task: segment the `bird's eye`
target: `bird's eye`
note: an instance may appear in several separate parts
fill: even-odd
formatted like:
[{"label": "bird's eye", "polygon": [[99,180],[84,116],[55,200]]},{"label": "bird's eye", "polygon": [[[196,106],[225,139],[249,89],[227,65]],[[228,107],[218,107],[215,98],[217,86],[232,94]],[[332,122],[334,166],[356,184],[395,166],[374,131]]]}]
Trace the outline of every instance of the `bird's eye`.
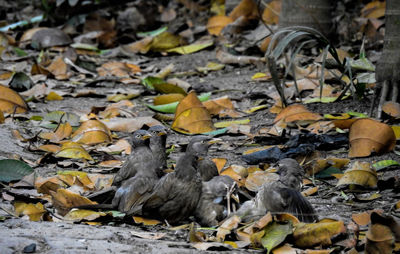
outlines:
[{"label": "bird's eye", "polygon": [[140,138],[140,135],[137,135],[134,137],[139,138]]}]

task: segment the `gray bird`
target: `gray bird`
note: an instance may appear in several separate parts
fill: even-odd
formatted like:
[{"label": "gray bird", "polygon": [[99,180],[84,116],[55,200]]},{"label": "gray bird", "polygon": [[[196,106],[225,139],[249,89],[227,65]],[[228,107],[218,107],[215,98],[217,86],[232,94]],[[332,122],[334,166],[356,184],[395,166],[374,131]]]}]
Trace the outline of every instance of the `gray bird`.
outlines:
[{"label": "gray bird", "polygon": [[200,174],[203,181],[208,181],[212,179],[214,177],[219,175],[218,170],[216,165],[212,160],[207,157],[205,157],[198,162],[198,168],[197,168]]},{"label": "gray bird", "polygon": [[149,146],[149,138],[151,137],[150,133],[145,130],[138,130],[133,133],[132,144],[133,142],[133,148],[131,153],[118,172],[114,178],[112,185],[115,186],[120,186],[123,181],[135,176],[137,172],[144,170],[154,169],[156,165],[155,166],[155,161],[151,150]]},{"label": "gray bird", "polygon": [[167,129],[165,126],[161,125],[156,125],[149,128],[148,131],[152,136],[150,139],[150,148],[153,154],[155,160],[157,172],[158,176],[161,177],[165,174],[163,170],[167,168],[167,160],[166,147],[167,133]]},{"label": "gray bird", "polygon": [[246,202],[242,205],[236,214],[244,218],[256,218],[264,215],[268,212],[275,213],[290,213],[296,216],[300,221],[307,222],[312,222],[318,219],[314,209],[307,199],[300,193],[301,183],[304,172],[303,170],[296,160],[287,158],[279,161],[278,164],[278,168],[279,180],[267,182],[262,185],[254,199]]},{"label": "gray bird", "polygon": [[145,201],[141,210],[134,211],[136,214],[151,218],[161,219],[173,224],[182,223],[182,221],[193,215],[194,211],[196,208],[202,192],[202,181],[196,169],[198,160],[206,155],[208,147],[208,137],[200,136],[195,136],[189,143],[186,152],[178,159],[175,171],[167,174],[161,178],[154,188],[154,190],[150,197]]},{"label": "gray bird", "polygon": [[215,226],[229,215],[229,204],[224,203],[223,201],[229,200],[231,196],[235,201],[239,202],[236,191],[237,186],[235,181],[230,177],[225,175],[213,177],[210,181],[202,182],[202,193],[198,204],[194,214],[198,223],[204,226]]},{"label": "gray bird", "polygon": [[291,158],[286,158],[281,160],[277,162],[278,169],[278,173],[280,177],[281,182],[288,187],[299,191],[301,190],[302,182],[305,173],[302,167],[301,167],[297,161]]}]

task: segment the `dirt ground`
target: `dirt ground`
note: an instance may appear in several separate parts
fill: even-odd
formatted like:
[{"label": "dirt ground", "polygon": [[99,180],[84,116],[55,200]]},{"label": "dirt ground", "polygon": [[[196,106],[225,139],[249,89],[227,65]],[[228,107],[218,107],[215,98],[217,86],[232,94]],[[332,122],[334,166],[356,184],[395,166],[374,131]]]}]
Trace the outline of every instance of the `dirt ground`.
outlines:
[{"label": "dirt ground", "polygon": [[[195,253],[200,252],[192,247],[188,240],[188,230],[171,231],[162,226],[148,227],[142,227],[125,224],[94,226],[61,222],[31,222],[23,218],[12,218],[0,223],[0,253],[21,253],[25,247],[33,243],[36,245],[36,253]],[[210,73],[204,76],[197,75],[180,77],[198,90],[220,91],[213,94],[213,98],[228,95],[236,103],[236,107],[240,112],[250,108],[255,96],[272,105],[273,101],[265,96],[275,90],[271,82],[257,82],[250,80],[253,74],[260,71],[265,71],[265,66],[258,67],[252,66],[233,66],[227,65],[223,70]],[[320,188],[318,194],[309,198],[320,217],[329,217],[349,221],[352,213],[365,211],[374,208],[381,208],[388,212],[398,195],[390,190],[381,192],[381,198],[366,203],[347,203],[341,198],[331,181],[317,183]],[[34,161],[43,155],[26,150],[26,144],[22,144],[12,136],[11,130],[19,130],[23,135],[33,136],[41,129],[40,127],[24,126],[24,122],[20,122],[2,124],[0,130],[0,159],[9,158],[16,155],[28,160]],[[152,57],[144,57],[136,60],[147,61],[140,66],[143,68],[153,66],[160,69],[171,63],[175,65],[177,73],[191,71],[200,66],[205,66],[209,60],[217,62],[215,50],[205,50],[198,53],[182,56]],[[44,103],[35,102],[28,116],[37,115],[45,115],[48,111],[61,110],[65,111],[89,113],[93,106],[104,106],[108,104],[105,97],[99,98],[82,97],[78,98],[66,97],[64,100]],[[250,141],[245,135],[221,135],[222,142],[210,149],[210,156],[228,159],[227,165],[235,164],[246,165],[241,159],[242,152],[249,148]],[[331,113],[353,111],[368,113],[371,101],[367,99],[360,100],[347,100],[332,104],[311,104],[306,106],[312,111],[322,113]],[[251,118],[252,132],[271,125],[275,116],[265,109],[246,116]],[[140,96],[132,101],[137,105],[134,109],[137,116],[152,116],[155,114],[142,104],[148,100],[148,96]],[[186,143],[191,137],[172,132],[168,137],[167,146]],[[165,233],[164,237],[158,240],[143,239],[132,235],[131,231]],[[116,89],[126,86],[118,83],[105,82],[97,85],[105,95]],[[53,175],[59,168],[39,167],[34,170],[41,176]],[[393,152],[380,156],[371,157],[363,159],[371,162],[386,159],[399,159]],[[343,149],[338,151],[326,151],[321,154],[326,157],[331,156],[346,157],[348,150]],[[398,169],[384,171],[378,178],[383,179],[399,173]],[[220,246],[215,251],[228,251],[234,253],[243,253],[248,251],[234,251]],[[177,148],[169,158],[174,161],[182,152]],[[145,90],[141,85],[129,85],[134,89]],[[6,208],[11,206],[8,202],[3,201],[0,205]],[[83,170],[90,172],[98,169],[88,167]],[[9,215],[0,209],[0,215]],[[122,136],[127,134],[118,133]]]}]

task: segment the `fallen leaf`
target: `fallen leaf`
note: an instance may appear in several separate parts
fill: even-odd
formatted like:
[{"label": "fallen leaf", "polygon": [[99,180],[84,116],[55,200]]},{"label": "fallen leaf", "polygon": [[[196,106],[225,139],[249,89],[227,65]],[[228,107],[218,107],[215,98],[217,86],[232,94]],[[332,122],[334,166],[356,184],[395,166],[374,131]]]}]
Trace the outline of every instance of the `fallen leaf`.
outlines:
[{"label": "fallen leaf", "polygon": [[93,159],[85,149],[79,144],[75,142],[69,141],[65,143],[63,143],[63,144],[60,150],[60,151],[55,154],[55,157],[59,157],[75,159],[82,159],[93,160]]},{"label": "fallen leaf", "polygon": [[17,93],[11,89],[5,86],[1,85],[0,86],[0,111],[11,114],[15,112],[16,113],[24,113],[29,109],[28,106],[22,97]]},{"label": "fallen leaf", "polygon": [[39,202],[35,204],[30,203],[26,203],[18,201],[14,203],[14,208],[17,215],[19,215],[23,214],[29,216],[29,219],[32,221],[40,221],[44,213],[45,214],[47,212],[44,208],[43,204]]},{"label": "fallen leaf", "polygon": [[374,188],[377,186],[377,182],[378,180],[376,171],[372,168],[370,163],[369,162],[365,162],[355,161],[351,169],[346,170],[343,177],[341,177],[337,184],[337,186],[342,185],[346,185],[353,184],[369,188]]},{"label": "fallen leaf", "polygon": [[114,76],[122,78],[127,77],[129,77],[141,71],[140,67],[136,65],[128,63],[112,61],[113,62],[109,62],[105,63],[100,67],[97,70],[100,76]]},{"label": "fallen leaf", "polygon": [[153,103],[155,105],[162,105],[174,102],[178,102],[182,100],[185,96],[183,94],[177,93],[168,93],[170,94],[166,94],[158,96],[154,98]]},{"label": "fallen leaf", "polygon": [[111,133],[107,126],[105,124],[98,120],[90,120],[83,122],[81,125],[71,136],[73,141],[79,143],[83,144],[92,145],[102,143],[108,143],[112,141],[112,138]]},{"label": "fallen leaf", "polygon": [[293,236],[295,240],[295,245],[302,248],[307,248],[316,245],[328,246],[332,244],[331,238],[337,235],[346,231],[344,224],[344,222],[340,221],[323,221],[316,223],[300,224],[296,226],[294,231]]},{"label": "fallen leaf", "polygon": [[209,19],[207,25],[207,29],[209,33],[209,34],[218,36],[221,32],[224,27],[233,22],[233,19],[229,17],[225,16],[217,15],[219,16],[214,16],[210,18]]},{"label": "fallen leaf", "polygon": [[64,220],[78,222],[83,220],[90,221],[91,221],[103,216],[106,216],[106,213],[102,212],[98,212],[90,210],[80,209],[74,209],[70,211],[64,216]]},{"label": "fallen leaf", "polygon": [[274,24],[278,24],[279,20],[279,17],[281,9],[281,0],[274,0],[266,5],[262,15],[262,19],[265,23],[270,25]]},{"label": "fallen leaf", "polygon": [[233,215],[224,221],[223,224],[218,227],[217,234],[216,236],[219,242],[220,240],[220,242],[224,241],[226,235],[227,235],[234,229],[236,229],[241,221],[240,217],[236,215]]},{"label": "fallen leaf", "polygon": [[297,122],[298,124],[314,122],[320,120],[322,117],[318,114],[309,111],[304,105],[300,104],[294,104],[285,108],[278,114],[274,120],[274,124],[280,121],[282,121],[285,123]]},{"label": "fallen leaf", "polygon": [[258,7],[256,3],[256,1],[250,0],[242,0],[232,11],[229,16],[231,18],[234,20],[238,19],[239,17],[243,16],[247,19],[259,19],[259,14]]},{"label": "fallen leaf", "polygon": [[178,47],[167,50],[167,52],[171,52],[180,54],[184,55],[194,53],[201,50],[211,46],[213,45],[213,41],[208,41],[204,42],[198,42],[185,46]]},{"label": "fallen leaf", "polygon": [[160,233],[146,232],[134,231],[130,231],[130,233],[134,236],[139,237],[144,239],[157,240],[162,238],[166,236],[168,234],[164,233]]},{"label": "fallen leaf", "polygon": [[396,138],[394,133],[392,129],[387,124],[381,123],[372,119],[359,119],[352,124],[350,128],[349,139],[350,144],[349,157],[366,157],[370,155],[374,152],[380,154],[388,152],[393,150],[395,146],[396,142]]},{"label": "fallen leaf", "polygon": [[175,118],[171,126],[171,128],[178,132],[194,134],[210,132],[214,130],[210,114],[197,97],[195,92],[192,91],[182,100],[178,104],[175,115]]},{"label": "fallen leaf", "polygon": [[152,219],[148,219],[141,217],[137,216],[133,216],[134,222],[137,224],[142,224],[146,226],[156,225],[161,224],[161,222],[157,220]]},{"label": "fallen leaf", "polygon": [[400,104],[396,102],[391,101],[386,101],[382,107],[382,111],[394,118],[399,118],[400,116]]},{"label": "fallen leaf", "polygon": [[50,191],[50,195],[52,196],[52,200],[53,204],[61,215],[66,215],[69,211],[71,208],[80,206],[85,205],[93,205],[98,203],[94,202],[85,197],[71,191],[65,189],[59,188],[56,192],[52,191]]},{"label": "fallen leaf", "polygon": [[143,125],[151,126],[156,125],[162,125],[162,123],[155,119],[149,116],[143,116],[145,117],[125,118],[121,118],[117,117],[110,119],[105,119],[100,122],[104,123],[107,126],[109,130],[114,131],[124,132],[131,133],[143,127]]},{"label": "fallen leaf", "polygon": [[54,132],[43,132],[39,134],[39,136],[40,138],[49,140],[49,141],[54,143],[58,143],[62,140],[70,136],[72,132],[72,128],[70,124],[68,122],[64,124],[60,124]]},{"label": "fallen leaf", "polygon": [[241,115],[239,112],[235,111],[232,101],[226,96],[225,96],[223,97],[222,97],[204,102],[203,103],[203,104],[210,113],[212,115],[217,115],[220,117],[230,116],[231,117],[240,117]]}]

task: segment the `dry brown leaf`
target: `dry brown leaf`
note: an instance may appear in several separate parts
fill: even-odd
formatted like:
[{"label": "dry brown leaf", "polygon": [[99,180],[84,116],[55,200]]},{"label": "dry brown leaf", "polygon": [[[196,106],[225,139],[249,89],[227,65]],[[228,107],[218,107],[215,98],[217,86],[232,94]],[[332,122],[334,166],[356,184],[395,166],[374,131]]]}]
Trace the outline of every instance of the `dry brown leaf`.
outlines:
[{"label": "dry brown leaf", "polygon": [[156,225],[161,224],[161,222],[157,220],[152,219],[148,219],[141,217],[137,216],[133,216],[133,219],[136,224],[142,224],[146,226],[152,225]]},{"label": "dry brown leaf", "polygon": [[217,115],[220,117],[230,116],[231,117],[238,117],[242,116],[241,114],[234,109],[234,106],[231,100],[226,96],[222,97],[207,101],[203,102],[203,104],[212,116],[213,115]]},{"label": "dry brown leaf", "polygon": [[327,157],[329,158],[319,159],[321,158],[316,159],[311,168],[308,169],[307,172],[308,175],[311,176],[329,167],[334,167],[340,169],[341,169],[347,165],[350,161],[350,159],[345,158]]},{"label": "dry brown leaf", "polygon": [[371,254],[388,254],[393,253],[394,237],[392,232],[389,226],[376,223],[375,224],[371,224],[366,234],[366,242],[365,249],[366,253]]},{"label": "dry brown leaf", "polygon": [[270,25],[274,24],[278,24],[279,20],[279,17],[281,9],[281,0],[273,0],[273,1],[267,4],[264,10],[262,15],[262,19],[265,23]]},{"label": "dry brown leaf", "polygon": [[175,117],[171,127],[173,130],[184,133],[196,134],[209,132],[214,130],[210,114],[204,106],[197,97],[196,92],[192,91],[182,100],[181,100],[176,109]]},{"label": "dry brown leaf", "polygon": [[364,6],[364,7],[361,11],[361,16],[367,18],[380,18],[384,16],[385,14],[386,2],[384,1],[374,0],[376,1],[373,1]]},{"label": "dry brown leaf", "polygon": [[59,188],[66,187],[66,186],[57,176],[53,176],[53,177],[44,178],[38,177],[35,179],[35,183],[34,185],[38,193],[49,194],[50,194],[51,191],[56,192]]},{"label": "dry brown leaf", "polygon": [[140,67],[136,65],[128,63],[120,62],[112,61],[114,62],[109,62],[105,63],[100,67],[97,70],[100,76],[106,76],[110,75],[122,78],[130,77],[132,75],[141,71]]},{"label": "dry brown leaf", "polygon": [[396,102],[391,101],[386,101],[382,107],[382,111],[391,116],[391,117],[398,118],[400,117],[400,104]]},{"label": "dry brown leaf", "polygon": [[356,121],[352,124],[350,128],[349,139],[350,144],[349,157],[365,157],[369,156],[373,152],[380,154],[388,152],[393,150],[395,146],[396,142],[396,138],[394,133],[391,127],[386,124],[376,121],[372,119],[364,118],[366,119],[360,119]]},{"label": "dry brown leaf", "polygon": [[272,250],[272,254],[294,254],[298,253],[295,248],[292,247],[288,244],[284,244],[283,246],[279,247],[276,248]]},{"label": "dry brown leaf", "polygon": [[313,195],[318,192],[318,186],[310,188],[309,188],[301,192],[304,197],[305,195],[305,197]]},{"label": "dry brown leaf", "polygon": [[242,166],[236,165],[232,165],[221,172],[220,171],[220,175],[226,175],[230,177],[234,180],[236,181],[239,186],[244,186],[246,180],[247,174],[247,169]]},{"label": "dry brown leaf", "polygon": [[290,123],[295,122],[301,124],[314,122],[319,120],[322,118],[319,114],[309,111],[304,105],[300,104],[294,104],[285,108],[278,114],[274,120],[275,124],[281,121],[284,123]]},{"label": "dry brown leaf", "polygon": [[352,214],[352,220],[356,223],[361,226],[365,226],[369,224],[370,222],[370,212],[364,212],[362,213]]},{"label": "dry brown leaf", "polygon": [[97,202],[94,202],[85,197],[82,196],[78,194],[68,190],[60,188],[56,192],[52,191],[50,191],[50,195],[52,196],[52,200],[53,204],[56,208],[60,214],[64,216],[71,208],[80,206],[84,205],[88,205],[97,204]]},{"label": "dry brown leaf", "polygon": [[103,216],[106,216],[107,214],[103,212],[99,212],[91,210],[79,209],[75,209],[70,211],[64,216],[64,220],[78,222],[83,220],[90,221],[91,221]]},{"label": "dry brown leaf", "polygon": [[2,85],[0,85],[0,111],[11,114],[15,112],[16,113],[24,113],[29,109],[28,106],[24,100],[18,93],[7,87]]},{"label": "dry brown leaf", "polygon": [[106,142],[107,143],[111,142],[112,140],[111,132],[110,131],[106,125],[100,121],[96,120],[90,120],[83,122],[81,125],[71,136],[73,141],[76,142],[83,144],[92,145]]},{"label": "dry brown leaf", "polygon": [[378,180],[376,171],[372,168],[370,163],[369,162],[365,162],[355,161],[351,169],[346,170],[344,174],[340,179],[337,184],[337,186],[342,185],[348,185],[352,184],[361,186],[369,188],[375,188],[377,185]]},{"label": "dry brown leaf", "polygon": [[149,37],[151,36],[147,37],[146,37],[138,41],[131,43],[130,44],[121,46],[121,50],[129,55],[132,54],[136,54],[138,53],[145,54],[150,50],[152,42],[153,42],[153,37]]},{"label": "dry brown leaf", "polygon": [[293,235],[295,240],[295,245],[302,248],[313,247],[311,246],[318,245],[327,246],[331,245],[331,238],[341,233],[347,232],[343,221],[322,221],[317,223],[302,224],[298,224],[295,228]]},{"label": "dry brown leaf", "polygon": [[72,132],[72,128],[70,124],[67,122],[64,124],[60,124],[54,132],[44,132],[39,134],[39,137],[46,139],[54,143],[58,143],[62,140],[70,136]]},{"label": "dry brown leaf", "polygon": [[212,160],[216,165],[219,173],[221,173],[221,172],[225,165],[227,161],[227,159],[223,158],[213,158]]},{"label": "dry brown leaf", "polygon": [[217,236],[218,241],[222,242],[223,241],[224,241],[226,235],[230,233],[233,229],[236,229],[241,221],[240,217],[236,215],[233,215],[224,221],[224,223],[220,226],[218,228],[216,238]]},{"label": "dry brown leaf", "polygon": [[233,21],[231,18],[226,16],[225,16],[220,15],[209,18],[207,25],[207,29],[209,33],[209,34],[218,36],[221,32],[224,27],[233,22]]},{"label": "dry brown leaf", "polygon": [[252,0],[242,0],[232,11],[229,16],[231,18],[234,20],[238,19],[239,17],[243,16],[247,19],[258,19],[259,17],[258,7],[256,1]]},{"label": "dry brown leaf", "polygon": [[70,75],[66,72],[68,72],[68,67],[66,63],[64,61],[62,56],[55,58],[51,64],[45,68],[48,71],[52,74],[53,74],[55,78],[59,80],[63,80],[68,79]]}]

